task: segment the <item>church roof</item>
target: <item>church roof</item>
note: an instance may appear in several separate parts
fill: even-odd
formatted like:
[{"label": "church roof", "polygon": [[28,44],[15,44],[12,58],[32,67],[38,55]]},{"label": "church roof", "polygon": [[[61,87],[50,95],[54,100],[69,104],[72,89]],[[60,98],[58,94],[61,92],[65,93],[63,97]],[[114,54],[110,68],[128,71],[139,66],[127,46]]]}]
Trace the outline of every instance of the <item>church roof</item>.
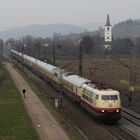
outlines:
[{"label": "church roof", "polygon": [[104,26],[111,26],[110,21],[109,14],[107,14],[107,15],[106,25]]}]

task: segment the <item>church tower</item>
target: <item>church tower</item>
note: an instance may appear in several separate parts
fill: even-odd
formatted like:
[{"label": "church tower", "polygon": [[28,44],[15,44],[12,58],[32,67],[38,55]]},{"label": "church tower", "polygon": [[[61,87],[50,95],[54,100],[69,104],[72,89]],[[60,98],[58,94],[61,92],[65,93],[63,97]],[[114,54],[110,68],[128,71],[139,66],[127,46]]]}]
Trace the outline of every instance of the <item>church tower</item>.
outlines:
[{"label": "church tower", "polygon": [[104,45],[105,49],[110,50],[111,50],[112,40],[112,27],[110,23],[109,13],[107,16],[106,24],[104,30],[104,37],[105,47]]}]

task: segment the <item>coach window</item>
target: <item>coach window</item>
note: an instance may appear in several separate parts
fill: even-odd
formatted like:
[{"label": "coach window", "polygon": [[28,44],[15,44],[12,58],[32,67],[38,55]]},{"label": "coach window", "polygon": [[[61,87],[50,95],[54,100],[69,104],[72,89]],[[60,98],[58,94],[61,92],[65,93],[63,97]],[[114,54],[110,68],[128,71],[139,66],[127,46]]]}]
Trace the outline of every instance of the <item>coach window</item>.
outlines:
[{"label": "coach window", "polygon": [[99,95],[96,95],[96,100],[100,99],[99,98]]}]

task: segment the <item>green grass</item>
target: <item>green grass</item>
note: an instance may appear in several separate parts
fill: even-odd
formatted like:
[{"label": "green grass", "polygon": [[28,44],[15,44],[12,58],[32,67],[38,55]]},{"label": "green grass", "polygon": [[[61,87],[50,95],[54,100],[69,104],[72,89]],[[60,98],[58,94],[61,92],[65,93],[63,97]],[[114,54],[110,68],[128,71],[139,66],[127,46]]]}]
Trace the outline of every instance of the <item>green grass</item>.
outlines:
[{"label": "green grass", "polygon": [[0,85],[0,140],[40,140],[40,139],[35,129],[34,129],[31,121],[24,106],[22,99],[19,92],[14,83],[10,77],[7,71],[5,71],[1,64],[0,68],[0,72],[3,72],[3,80],[1,80]]}]

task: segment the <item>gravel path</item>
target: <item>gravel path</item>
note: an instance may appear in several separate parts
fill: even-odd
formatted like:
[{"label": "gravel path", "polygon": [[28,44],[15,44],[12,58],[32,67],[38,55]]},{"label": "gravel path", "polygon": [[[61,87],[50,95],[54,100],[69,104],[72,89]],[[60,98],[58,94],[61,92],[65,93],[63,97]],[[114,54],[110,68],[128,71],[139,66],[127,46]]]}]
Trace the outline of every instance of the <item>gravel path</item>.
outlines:
[{"label": "gravel path", "polygon": [[11,64],[7,63],[5,63],[7,69],[10,73],[16,85],[20,91],[21,94],[22,89],[25,88],[27,89],[27,94],[25,100],[23,97],[24,103],[28,111],[29,115],[30,116],[35,127],[41,139],[42,140],[69,140],[69,139],[62,128],[59,125],[51,115],[38,98],[35,94],[31,89],[27,83],[19,73],[13,68]]}]

